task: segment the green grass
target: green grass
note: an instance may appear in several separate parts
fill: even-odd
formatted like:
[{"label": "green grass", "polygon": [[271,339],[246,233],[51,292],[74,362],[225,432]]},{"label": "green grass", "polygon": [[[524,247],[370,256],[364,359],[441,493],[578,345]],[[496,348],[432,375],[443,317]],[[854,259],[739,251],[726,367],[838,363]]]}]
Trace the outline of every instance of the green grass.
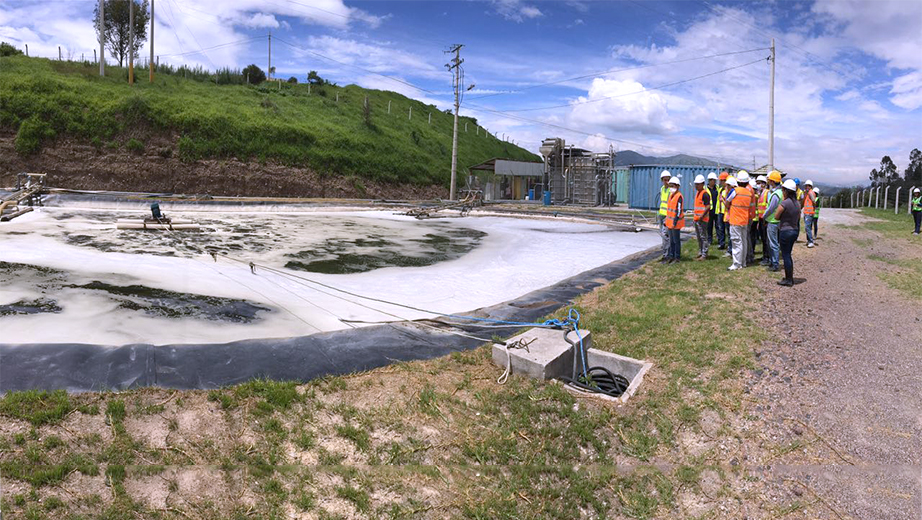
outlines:
[{"label": "green grass", "polygon": [[75,408],[68,394],[63,390],[57,390],[52,392],[33,390],[28,391],[7,393],[0,401],[0,415],[6,416],[30,422],[33,426],[38,426],[60,422],[63,418]]},{"label": "green grass", "polygon": [[904,239],[916,244],[922,245],[922,235],[916,236],[911,234],[914,228],[913,217],[907,213],[905,203],[901,208],[899,214],[894,214],[893,210],[886,210],[871,208],[865,208],[859,211],[863,214],[881,221],[867,222],[863,224],[864,228],[882,233],[891,238]]},{"label": "green grass", "polygon": [[[130,87],[124,80],[123,68],[110,67],[105,78],[99,77],[95,65],[16,56],[0,58],[0,126],[17,132],[14,148],[22,155],[35,154],[58,137],[80,137],[98,148],[103,143],[118,149],[122,141],[131,153],[144,153],[146,137],[179,135],[172,149],[157,151],[161,156],[175,155],[184,160],[235,157],[245,161],[274,160],[284,164],[309,167],[323,174],[352,175],[381,181],[448,185],[450,170],[452,117],[436,108],[389,91],[363,89],[354,85],[314,87],[309,96],[307,85],[283,84],[280,91],[276,86],[220,85],[161,75],[153,85],[143,80]],[[459,172],[463,178],[468,167],[494,157],[539,160],[534,154],[476,129],[476,119],[463,117],[459,125]],[[366,95],[371,108],[370,125],[364,120],[362,106]],[[357,190],[365,185],[359,180],[354,181]],[[407,114],[412,106],[412,120]],[[431,111],[432,123],[426,121]]]}]

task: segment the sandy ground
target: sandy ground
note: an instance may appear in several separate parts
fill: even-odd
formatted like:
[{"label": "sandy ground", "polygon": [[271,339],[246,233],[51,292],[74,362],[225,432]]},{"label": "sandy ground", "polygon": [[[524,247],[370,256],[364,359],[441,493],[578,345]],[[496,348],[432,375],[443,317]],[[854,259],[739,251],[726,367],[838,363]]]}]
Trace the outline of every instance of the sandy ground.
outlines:
[{"label": "sandy ground", "polygon": [[895,267],[867,257],[873,255],[922,261],[922,251],[908,242],[886,239],[871,230],[829,225],[834,222],[848,226],[860,223],[864,217],[852,211],[823,209],[818,247],[807,249],[802,236],[794,251],[795,279],[803,280],[792,289],[771,285],[764,321],[771,338],[757,354],[757,368],[751,372],[747,392],[752,396],[746,413],[757,418],[749,443],[750,474],[763,482],[754,498],[763,504],[801,504],[804,518],[922,519],[922,340],[922,305],[888,286],[877,274]]}]

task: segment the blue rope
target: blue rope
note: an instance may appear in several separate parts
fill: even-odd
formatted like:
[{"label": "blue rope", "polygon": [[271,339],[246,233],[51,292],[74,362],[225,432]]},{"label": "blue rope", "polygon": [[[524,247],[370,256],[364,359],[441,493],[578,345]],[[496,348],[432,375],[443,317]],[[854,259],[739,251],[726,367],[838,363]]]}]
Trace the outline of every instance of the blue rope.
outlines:
[{"label": "blue rope", "polygon": [[561,329],[572,326],[577,335],[579,343],[579,358],[582,363],[582,374],[587,378],[588,370],[588,363],[586,351],[580,331],[579,324],[581,317],[580,313],[574,308],[570,308],[566,319],[550,319],[543,322],[523,322],[485,318],[471,316],[453,315],[447,314],[442,316],[450,318],[506,325],[511,325],[525,327],[547,327]]}]

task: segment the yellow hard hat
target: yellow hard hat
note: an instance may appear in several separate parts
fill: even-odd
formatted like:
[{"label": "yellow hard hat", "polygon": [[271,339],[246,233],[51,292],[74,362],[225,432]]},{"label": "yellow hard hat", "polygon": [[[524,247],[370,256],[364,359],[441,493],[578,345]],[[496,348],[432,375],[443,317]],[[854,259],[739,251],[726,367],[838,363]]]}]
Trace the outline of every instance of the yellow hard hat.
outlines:
[{"label": "yellow hard hat", "polygon": [[782,179],[781,173],[780,172],[776,170],[772,170],[768,175],[768,179],[776,183],[781,183]]}]

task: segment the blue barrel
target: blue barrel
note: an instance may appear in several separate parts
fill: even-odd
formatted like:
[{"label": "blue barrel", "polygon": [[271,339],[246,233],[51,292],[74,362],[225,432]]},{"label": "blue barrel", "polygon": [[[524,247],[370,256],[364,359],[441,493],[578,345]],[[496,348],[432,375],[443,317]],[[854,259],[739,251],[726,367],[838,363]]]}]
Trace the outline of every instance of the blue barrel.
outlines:
[{"label": "blue barrel", "polygon": [[551,204],[551,192],[548,190],[543,192],[543,204],[546,206],[550,206]]},{"label": "blue barrel", "polygon": [[528,200],[532,200],[531,201],[535,200],[535,190],[536,189],[532,188],[528,190]]}]

